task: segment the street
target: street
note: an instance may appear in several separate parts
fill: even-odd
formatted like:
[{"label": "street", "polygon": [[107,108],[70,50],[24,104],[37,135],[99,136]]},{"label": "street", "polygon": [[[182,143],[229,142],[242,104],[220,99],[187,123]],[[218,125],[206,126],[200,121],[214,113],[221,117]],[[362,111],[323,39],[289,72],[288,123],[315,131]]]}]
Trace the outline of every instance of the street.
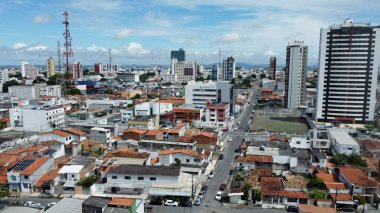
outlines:
[{"label": "street", "polygon": [[251,113],[256,103],[256,99],[258,91],[256,87],[251,94],[249,101],[249,105],[245,107],[244,111],[242,113],[237,120],[241,123],[240,124],[235,132],[230,130],[227,134],[232,138],[232,142],[227,143],[224,148],[223,155],[224,153],[224,159],[217,162],[214,172],[216,176],[212,179],[209,179],[207,183],[208,189],[200,206],[194,206],[191,208],[173,207],[157,206],[153,206],[153,212],[161,213],[180,212],[195,212],[206,213],[215,212],[219,213],[222,212],[226,212],[246,213],[254,211],[255,212],[284,212],[284,210],[271,209],[251,208],[233,208],[223,207],[219,201],[215,200],[215,196],[218,191],[221,184],[226,183],[229,178],[229,171],[233,168],[235,155],[238,154],[233,151],[240,146],[244,137],[246,132],[246,128],[249,127],[250,121]]}]

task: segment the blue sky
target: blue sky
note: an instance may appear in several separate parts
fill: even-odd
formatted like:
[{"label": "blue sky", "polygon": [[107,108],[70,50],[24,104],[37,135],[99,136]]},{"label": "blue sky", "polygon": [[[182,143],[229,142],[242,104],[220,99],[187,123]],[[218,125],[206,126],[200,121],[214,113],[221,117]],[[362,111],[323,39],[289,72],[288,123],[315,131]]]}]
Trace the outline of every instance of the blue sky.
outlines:
[{"label": "blue sky", "polygon": [[233,55],[239,63],[267,64],[271,55],[277,56],[280,64],[284,63],[285,48],[288,42],[296,40],[304,41],[309,47],[309,64],[317,64],[320,27],[342,23],[345,18],[350,17],[357,23],[370,23],[374,25],[380,25],[380,0],[320,0],[316,1],[302,0],[167,0],[21,0],[0,0],[0,65],[18,64],[23,60],[36,64],[43,64],[46,58],[51,56],[57,58],[57,41],[63,42],[62,34],[64,30],[62,11],[66,10],[70,11],[72,40],[75,61],[79,61],[83,64],[106,63],[108,59],[108,48],[113,48],[113,61],[118,64],[170,64],[170,50],[181,48],[185,49],[187,59],[201,63],[212,63],[218,61],[218,48],[222,53],[222,59]]}]

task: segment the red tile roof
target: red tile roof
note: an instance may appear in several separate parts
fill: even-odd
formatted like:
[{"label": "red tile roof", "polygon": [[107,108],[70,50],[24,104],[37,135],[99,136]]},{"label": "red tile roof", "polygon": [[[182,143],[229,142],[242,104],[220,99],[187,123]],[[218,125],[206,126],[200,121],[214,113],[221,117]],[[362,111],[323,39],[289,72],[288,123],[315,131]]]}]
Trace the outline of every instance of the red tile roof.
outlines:
[{"label": "red tile roof", "polygon": [[370,179],[367,175],[361,168],[350,166],[346,166],[342,167],[339,167],[337,168],[340,173],[351,183],[356,185],[354,186],[371,187],[378,187],[378,185],[377,183],[374,179]]},{"label": "red tile roof", "polygon": [[70,129],[64,130],[66,131],[76,135],[82,136],[86,135],[86,133],[80,130],[72,128],[68,128]]},{"label": "red tile roof", "polygon": [[71,134],[68,133],[60,130],[54,130],[50,132],[53,134],[58,135],[64,137],[69,137]]},{"label": "red tile roof", "polygon": [[380,140],[376,139],[364,139],[366,140],[362,140],[360,141],[367,150],[369,151],[377,149],[380,149]]},{"label": "red tile roof", "polygon": [[159,151],[159,155],[166,155],[178,153],[189,155],[199,158],[204,158],[205,156],[205,155],[197,153],[197,152],[189,150],[165,150],[160,152]]},{"label": "red tile roof", "polygon": [[336,189],[340,190],[347,189],[344,183],[338,182],[324,182],[325,185],[327,189],[332,189],[336,190]]},{"label": "red tile roof", "polygon": [[337,213],[337,212],[334,208],[328,207],[322,207],[310,205],[304,204],[298,204],[298,207],[300,212],[309,213]]},{"label": "red tile roof", "polygon": [[159,130],[148,130],[146,133],[147,136],[155,136],[160,133],[162,132]]},{"label": "red tile roof", "polygon": [[112,200],[107,204],[113,206],[114,206],[131,207],[134,201],[134,199],[128,198],[112,198]]},{"label": "red tile roof", "polygon": [[197,135],[195,136],[203,136],[215,139],[219,138],[218,137],[218,136],[212,133],[206,132],[207,131],[202,131]]},{"label": "red tile roof", "polygon": [[264,195],[271,196],[285,196],[285,192],[280,178],[276,177],[261,177],[260,186],[262,191]]},{"label": "red tile roof", "polygon": [[35,187],[41,187],[44,182],[49,181],[53,181],[58,175],[58,171],[59,173],[60,168],[57,168],[51,171],[45,172],[34,184]]},{"label": "red tile roof", "polygon": [[272,163],[273,161],[273,157],[271,156],[262,156],[252,155],[248,155],[245,157],[238,157],[237,162],[253,163],[257,162],[268,163]]},{"label": "red tile roof", "polygon": [[[337,195],[334,193],[330,193],[328,197],[333,199],[335,201],[352,201],[353,199],[351,195],[347,193],[342,193],[336,194],[339,196],[335,196]],[[337,199],[335,198],[337,197]]]},{"label": "red tile roof", "polygon": [[132,148],[121,148],[123,149],[119,149],[106,154],[104,158],[122,157],[125,158],[136,158],[147,159],[150,155],[149,153],[145,153],[137,152]]},{"label": "red tile roof", "polygon": [[25,169],[22,171],[20,171],[20,174],[23,175],[30,175],[32,174],[46,162],[49,158],[47,157],[43,157],[36,159],[34,162]]},{"label": "red tile roof", "polygon": [[129,129],[122,131],[125,133],[132,132],[140,134],[143,134],[147,132],[147,130],[137,129]]},{"label": "red tile roof", "polygon": [[291,198],[298,198],[305,199],[309,198],[306,192],[302,191],[285,191],[286,197]]}]

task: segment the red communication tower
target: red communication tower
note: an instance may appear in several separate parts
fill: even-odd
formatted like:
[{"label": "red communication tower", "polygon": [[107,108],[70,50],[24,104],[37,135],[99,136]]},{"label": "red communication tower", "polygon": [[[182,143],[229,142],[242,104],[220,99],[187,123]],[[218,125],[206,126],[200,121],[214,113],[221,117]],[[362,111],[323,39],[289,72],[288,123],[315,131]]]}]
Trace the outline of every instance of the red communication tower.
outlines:
[{"label": "red communication tower", "polygon": [[69,13],[65,10],[62,14],[63,17],[64,15],[64,21],[62,22],[65,26],[65,30],[63,34],[64,38],[64,46],[65,50],[63,54],[64,60],[64,69],[62,91],[63,89],[63,94],[67,94],[67,90],[72,84],[72,70],[73,58],[72,41],[71,34],[69,28]]}]

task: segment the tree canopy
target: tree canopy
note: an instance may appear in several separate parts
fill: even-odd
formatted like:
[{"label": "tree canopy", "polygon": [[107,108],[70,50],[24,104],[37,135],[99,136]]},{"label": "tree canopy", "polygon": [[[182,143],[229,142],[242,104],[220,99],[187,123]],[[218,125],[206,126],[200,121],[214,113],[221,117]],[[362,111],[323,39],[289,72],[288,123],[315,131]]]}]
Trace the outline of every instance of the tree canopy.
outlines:
[{"label": "tree canopy", "polygon": [[80,90],[76,88],[71,88],[73,89],[68,90],[68,94],[71,95],[81,95],[81,91]]},{"label": "tree canopy", "polygon": [[15,80],[10,80],[12,81],[8,81],[3,84],[3,92],[6,93],[8,92],[8,88],[11,86],[18,85],[20,84]]}]

